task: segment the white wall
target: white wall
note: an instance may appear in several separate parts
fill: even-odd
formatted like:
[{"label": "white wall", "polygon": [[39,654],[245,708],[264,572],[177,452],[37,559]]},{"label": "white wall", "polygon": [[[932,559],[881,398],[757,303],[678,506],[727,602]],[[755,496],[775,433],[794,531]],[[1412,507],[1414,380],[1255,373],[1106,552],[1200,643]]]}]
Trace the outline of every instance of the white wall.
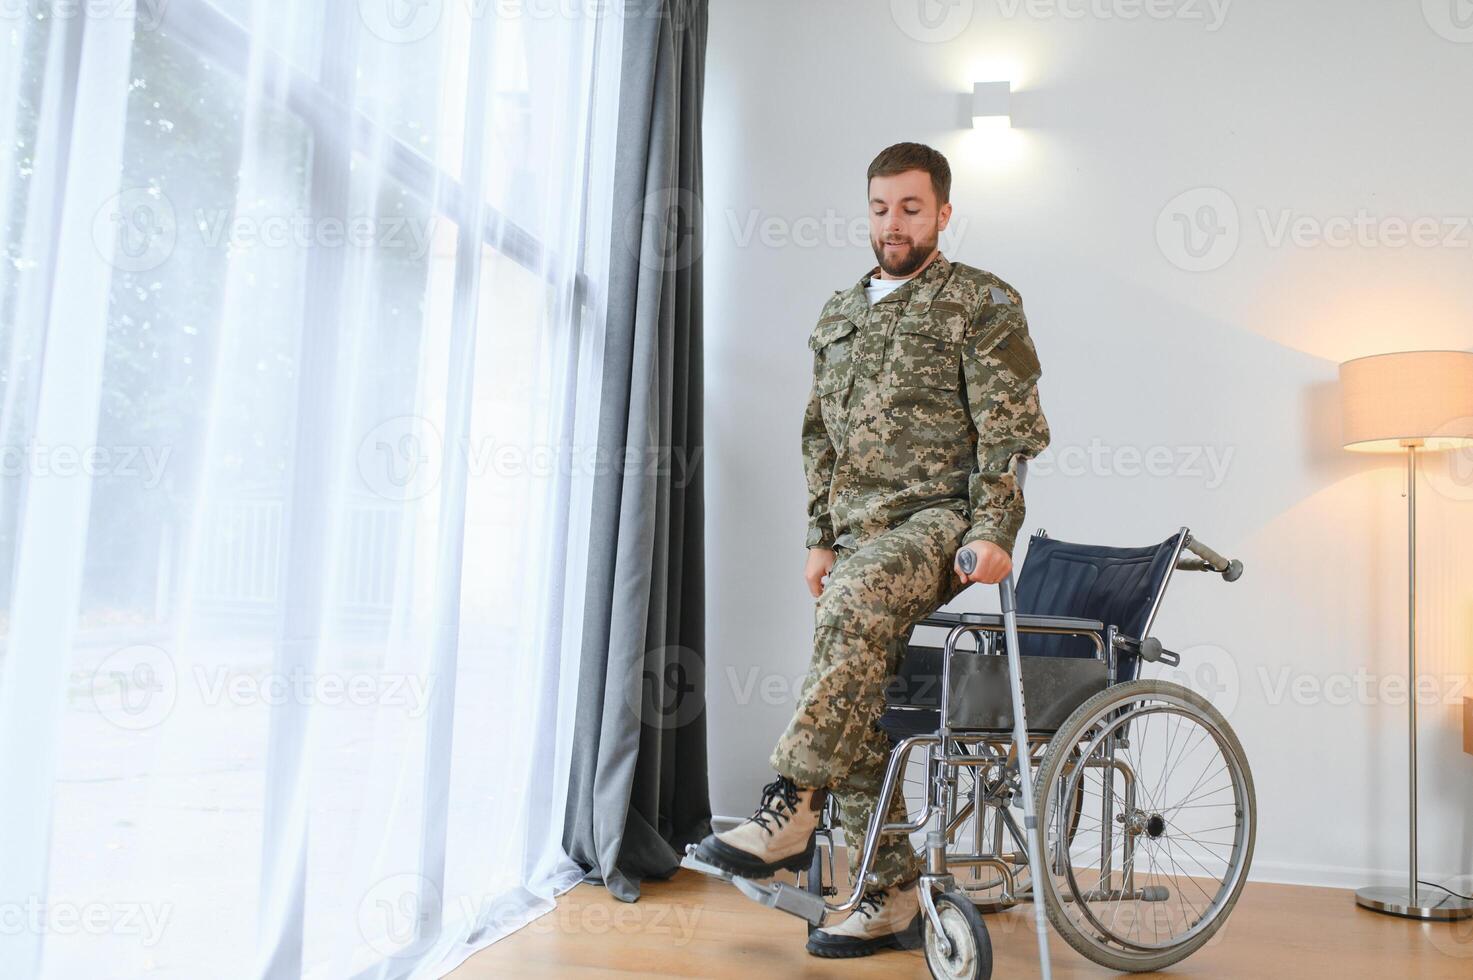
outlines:
[{"label": "white wall", "polygon": [[[874,262],[861,232],[823,229],[865,220],[865,167],[883,146],[905,139],[929,143],[948,155],[955,174],[949,256],[996,272],[1021,290],[1044,368],[1040,395],[1053,432],[1052,465],[1034,465],[1025,535],[1042,525],[1056,537],[1128,546],[1167,538],[1181,523],[1230,556],[1241,557],[1247,573],[1233,586],[1213,576],[1178,576],[1155,635],[1186,652],[1191,682],[1230,714],[1250,756],[1261,814],[1254,877],[1345,886],[1399,879],[1405,866],[1405,701],[1377,693],[1405,673],[1405,502],[1399,460],[1340,450],[1338,361],[1378,351],[1473,347],[1473,29],[1458,36],[1440,0],[1161,0],[1180,16],[1131,18],[1131,0],[1072,0],[1069,14],[1105,7],[1117,16],[1066,16],[1058,6],[994,0],[923,4],[966,25],[954,40],[919,41],[918,0],[713,0],[705,139],[710,744],[717,814],[747,815],[809,659],[813,603],[801,578],[805,516],[798,440],[815,314],[832,290],[853,284]],[[1439,692],[1422,708],[1422,867],[1428,877],[1473,873],[1473,757],[1461,752],[1460,697],[1473,697],[1473,460],[1433,457],[1420,484],[1421,666]],[[1014,82],[1014,129],[988,134],[965,127],[965,95],[973,82],[1008,78]],[[1207,204],[1238,227],[1205,256],[1213,268],[1192,272],[1176,214],[1192,219]],[[1399,245],[1396,222],[1431,217],[1441,246]],[[1377,223],[1369,245],[1326,243],[1345,218]],[[1164,446],[1166,475],[1145,474],[1131,452]],[[1303,219],[1326,236],[1275,237],[1279,222]],[[996,604],[976,586],[954,608]]]}]

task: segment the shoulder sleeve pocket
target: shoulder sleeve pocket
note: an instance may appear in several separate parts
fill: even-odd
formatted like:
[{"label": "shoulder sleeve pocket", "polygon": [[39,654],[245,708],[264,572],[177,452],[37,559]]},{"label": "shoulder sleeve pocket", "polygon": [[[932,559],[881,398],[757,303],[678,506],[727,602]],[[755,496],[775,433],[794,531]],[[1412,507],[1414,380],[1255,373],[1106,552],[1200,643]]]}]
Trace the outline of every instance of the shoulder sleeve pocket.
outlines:
[{"label": "shoulder sleeve pocket", "polygon": [[1027,321],[1020,302],[989,302],[982,307],[968,327],[968,355],[972,357],[994,357],[1022,382],[1037,380],[1041,373],[1040,362],[1028,331]]},{"label": "shoulder sleeve pocket", "polygon": [[1017,377],[1026,382],[1035,381],[1041,374],[1041,368],[1036,350],[1026,330],[1020,326],[1007,331],[991,343],[990,353],[1003,362]]}]

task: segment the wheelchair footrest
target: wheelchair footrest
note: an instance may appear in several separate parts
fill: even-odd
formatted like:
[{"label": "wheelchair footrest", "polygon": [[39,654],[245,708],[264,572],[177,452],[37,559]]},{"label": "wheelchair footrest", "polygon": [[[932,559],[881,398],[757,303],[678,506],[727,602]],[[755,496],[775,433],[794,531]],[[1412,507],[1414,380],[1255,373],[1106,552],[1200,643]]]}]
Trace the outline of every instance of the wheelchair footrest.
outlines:
[{"label": "wheelchair footrest", "polygon": [[821,925],[826,911],[826,906],[822,897],[786,883],[762,884],[742,877],[732,877],[732,881],[743,894],[765,906],[789,913],[805,920],[815,926]]},{"label": "wheelchair footrest", "polygon": [[[823,897],[785,883],[761,883],[735,875],[701,860],[694,855],[697,845],[691,844],[680,861],[681,866],[735,885],[743,894],[765,906],[789,913],[806,920],[816,926],[821,924],[826,911]],[[835,888],[825,888],[826,894],[835,894]]]},{"label": "wheelchair footrest", "polygon": [[694,855],[697,845],[690,844],[680,862],[681,866],[729,883],[733,881],[733,875],[729,872],[701,860]]}]

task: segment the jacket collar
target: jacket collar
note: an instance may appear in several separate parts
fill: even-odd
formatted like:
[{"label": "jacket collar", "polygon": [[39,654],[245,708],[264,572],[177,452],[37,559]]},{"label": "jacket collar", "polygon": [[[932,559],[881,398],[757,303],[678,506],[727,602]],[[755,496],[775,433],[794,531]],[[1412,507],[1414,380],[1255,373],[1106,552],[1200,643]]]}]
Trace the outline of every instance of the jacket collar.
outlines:
[{"label": "jacket collar", "polygon": [[[924,270],[877,302],[877,307],[890,303],[903,304],[909,313],[925,313],[929,308],[931,302],[950,278],[953,264],[940,252]],[[865,292],[870,280],[881,272],[877,264],[860,279],[858,283],[843,294],[839,312],[858,323],[871,309]]]}]

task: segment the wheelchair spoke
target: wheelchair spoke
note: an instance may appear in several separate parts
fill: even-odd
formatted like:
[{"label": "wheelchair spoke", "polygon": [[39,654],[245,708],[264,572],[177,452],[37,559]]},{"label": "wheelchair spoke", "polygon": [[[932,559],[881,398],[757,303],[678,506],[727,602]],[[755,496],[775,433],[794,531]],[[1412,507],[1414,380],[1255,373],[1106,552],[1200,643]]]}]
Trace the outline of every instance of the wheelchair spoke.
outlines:
[{"label": "wheelchair spoke", "polygon": [[1197,740],[1188,745],[1184,745],[1173,763],[1168,748],[1167,765],[1163,766],[1157,790],[1157,797],[1164,793],[1166,783],[1178,765],[1186,759],[1191,751],[1208,735],[1207,729],[1199,726],[1191,738]]},{"label": "wheelchair spoke", "polygon": [[[1199,793],[1195,792],[1196,787],[1194,787],[1194,795],[1188,797],[1186,801],[1171,808],[1167,812],[1167,816],[1175,815],[1176,811],[1184,807],[1191,800],[1198,800],[1206,798],[1225,789],[1230,791],[1233,787],[1230,784],[1229,784],[1209,790],[1205,790]],[[1201,804],[1201,806],[1222,806],[1227,805],[1222,803],[1214,803],[1210,804]]]},{"label": "wheelchair spoke", "polygon": [[[1133,870],[1135,860],[1144,849],[1136,849],[1132,854],[1125,867],[1121,869],[1122,880],[1126,880],[1131,870]],[[1111,902],[1108,896],[1104,900],[1115,907],[1111,919],[1110,931],[1113,932],[1115,923],[1124,902],[1118,899]]]},{"label": "wheelchair spoke", "polygon": [[[1207,769],[1212,765],[1215,760],[1209,759],[1187,793],[1187,797],[1182,803],[1189,802],[1194,799],[1198,798],[1195,794],[1202,785],[1204,781],[1210,778]],[[1222,768],[1215,771],[1210,775],[1215,777],[1217,773],[1227,771],[1225,762]],[[1204,791],[1204,795],[1212,791]]]},{"label": "wheelchair spoke", "polygon": [[[1185,873],[1181,867],[1181,862],[1177,861],[1178,849],[1173,841],[1167,838],[1163,838],[1165,851],[1169,860],[1176,871],[1176,879],[1179,885],[1181,878],[1185,877],[1207,901],[1211,901],[1212,896],[1208,894],[1195,877]],[[1183,858],[1191,858],[1184,850],[1180,852]],[[1193,861],[1201,867],[1200,862]],[[1203,872],[1208,870],[1202,867]],[[1186,894],[1183,888],[1182,895]]]},{"label": "wheelchair spoke", "polygon": [[[1183,858],[1200,868],[1202,872],[1210,877],[1218,877],[1201,863],[1195,855],[1183,846],[1180,853]],[[1182,844],[1186,843],[1185,837],[1178,837],[1177,842]],[[1217,855],[1214,855],[1214,861],[1217,861]]]},{"label": "wheelchair spoke", "polygon": [[1185,874],[1176,858],[1175,849],[1168,841],[1163,850],[1174,871],[1172,878],[1178,898],[1177,907],[1182,919],[1189,928],[1201,919],[1202,910],[1198,909],[1195,902],[1190,900],[1187,892],[1181,883],[1184,877],[1201,894],[1210,907],[1211,897],[1192,876]]},{"label": "wheelchair spoke", "polygon": [[[1181,883],[1182,876],[1171,852],[1171,847],[1154,848],[1156,853],[1165,858],[1166,863],[1170,865],[1169,872],[1166,866],[1162,865],[1161,880],[1170,882],[1170,891],[1175,899],[1176,919],[1183,923],[1188,930],[1196,921],[1195,906],[1190,904],[1190,896]],[[1178,934],[1174,923],[1170,923],[1169,939],[1174,940]],[[1159,887],[1168,887],[1163,884]]]},{"label": "wheelchair spoke", "polygon": [[[1181,887],[1181,868],[1177,866],[1177,861],[1171,853],[1171,844],[1169,843],[1164,848],[1167,860],[1171,865],[1171,883],[1177,899],[1177,911],[1183,921],[1187,921],[1186,894]],[[1192,923],[1186,923],[1189,928]],[[1174,929],[1172,935],[1176,936]]]},{"label": "wheelchair spoke", "polygon": [[[1232,804],[1220,803],[1205,803],[1202,804],[1178,805],[1173,808],[1173,812],[1183,809],[1193,809],[1216,808],[1225,806],[1229,806]],[[1211,792],[1217,792],[1224,788],[1231,788],[1230,786],[1220,788]]]},{"label": "wheelchair spoke", "polygon": [[[1200,848],[1214,860],[1225,860],[1222,856],[1211,849],[1211,846],[1189,835],[1180,835],[1175,838],[1184,845],[1189,842]],[[1183,853],[1190,857],[1192,855],[1183,848]],[[1231,844],[1219,845],[1231,848]],[[1202,866],[1200,861],[1197,861],[1199,867]],[[1203,868],[1204,871],[1209,869]]]}]

